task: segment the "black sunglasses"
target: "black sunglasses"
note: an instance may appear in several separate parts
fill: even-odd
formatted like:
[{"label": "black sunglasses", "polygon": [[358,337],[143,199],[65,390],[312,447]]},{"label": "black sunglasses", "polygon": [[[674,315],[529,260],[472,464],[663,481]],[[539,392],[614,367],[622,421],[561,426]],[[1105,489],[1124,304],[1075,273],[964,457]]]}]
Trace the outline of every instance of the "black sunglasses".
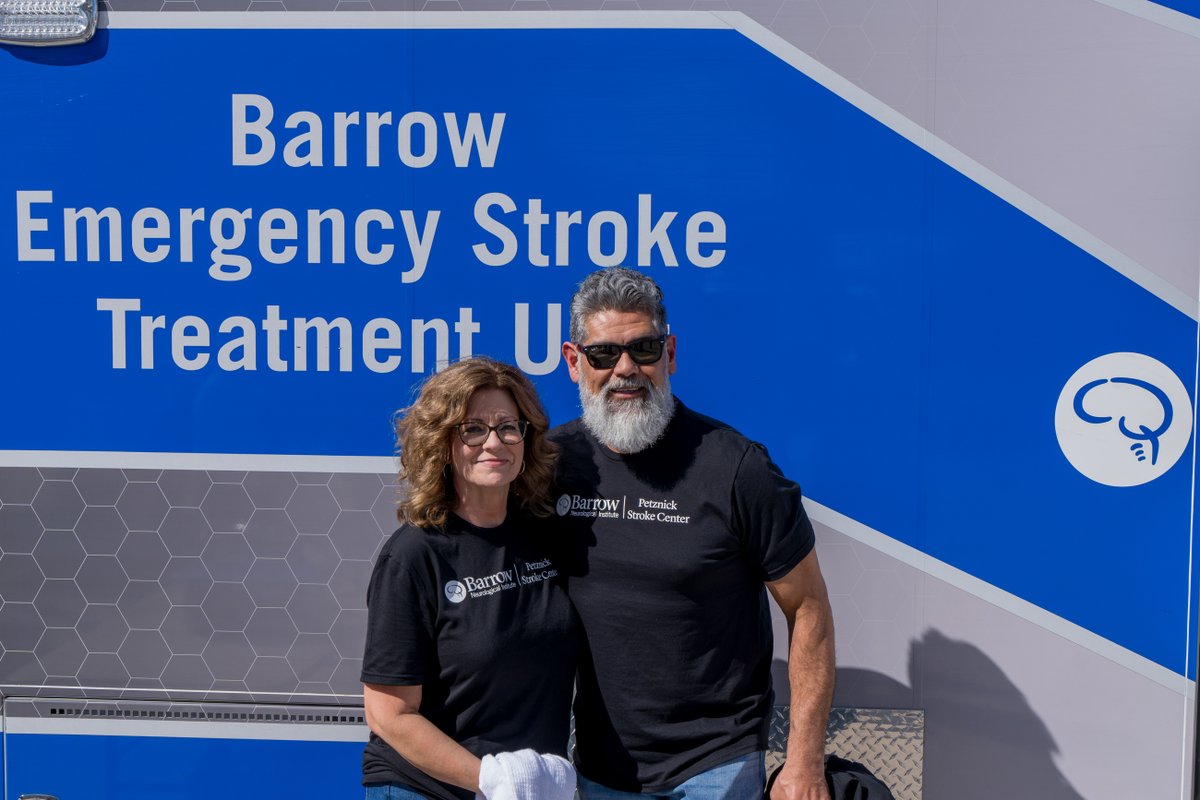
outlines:
[{"label": "black sunglasses", "polygon": [[611,369],[617,364],[623,353],[628,353],[634,364],[647,365],[655,363],[662,357],[666,336],[648,337],[635,340],[627,344],[604,343],[588,345],[575,344],[583,354],[594,369]]}]

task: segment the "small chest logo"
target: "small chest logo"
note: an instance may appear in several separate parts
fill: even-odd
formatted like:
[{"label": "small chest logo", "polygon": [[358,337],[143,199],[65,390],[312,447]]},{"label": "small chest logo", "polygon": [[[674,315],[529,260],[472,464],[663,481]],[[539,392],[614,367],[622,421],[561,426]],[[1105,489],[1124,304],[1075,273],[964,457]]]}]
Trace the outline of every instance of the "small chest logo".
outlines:
[{"label": "small chest logo", "polygon": [[621,518],[624,498],[605,498],[593,496],[587,497],[577,494],[562,494],[556,504],[556,511],[561,516],[597,518]]},{"label": "small chest logo", "polygon": [[451,580],[445,584],[444,591],[447,600],[455,604],[463,602],[466,598],[467,594],[464,584],[456,580]]},{"label": "small chest logo", "polygon": [[566,516],[596,519],[620,519],[643,522],[686,524],[690,523],[691,515],[676,513],[680,510],[678,501],[672,498],[629,498],[628,496],[612,497],[587,496],[567,493],[562,495],[556,503],[556,510],[559,516]]}]

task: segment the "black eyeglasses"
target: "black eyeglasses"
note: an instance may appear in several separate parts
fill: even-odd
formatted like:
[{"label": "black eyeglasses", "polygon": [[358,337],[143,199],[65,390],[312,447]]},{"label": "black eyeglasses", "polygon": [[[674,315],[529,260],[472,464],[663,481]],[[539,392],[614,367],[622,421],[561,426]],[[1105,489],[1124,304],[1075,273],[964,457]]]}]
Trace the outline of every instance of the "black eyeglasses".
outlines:
[{"label": "black eyeglasses", "polygon": [[612,343],[606,343],[587,345],[576,345],[586,358],[592,367],[598,369],[611,369],[617,364],[623,353],[627,352],[634,364],[645,365],[656,363],[662,356],[666,336],[641,338],[624,345]]},{"label": "black eyeglasses", "polygon": [[469,446],[479,446],[486,442],[492,431],[496,432],[501,442],[508,445],[514,445],[524,440],[529,424],[528,420],[508,420],[494,426],[488,425],[480,421],[467,421],[454,426],[462,442]]}]

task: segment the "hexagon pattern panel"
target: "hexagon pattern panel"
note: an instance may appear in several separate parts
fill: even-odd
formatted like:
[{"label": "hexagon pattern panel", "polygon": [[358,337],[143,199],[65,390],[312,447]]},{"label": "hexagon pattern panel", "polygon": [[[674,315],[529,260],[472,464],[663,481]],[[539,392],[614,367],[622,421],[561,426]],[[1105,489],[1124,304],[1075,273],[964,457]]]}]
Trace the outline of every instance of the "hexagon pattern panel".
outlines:
[{"label": "hexagon pattern panel", "polygon": [[266,701],[351,699],[360,694],[359,675],[366,620],[365,590],[376,553],[395,527],[395,481],[392,475],[94,469],[0,468],[0,687],[46,686],[42,694],[70,697],[72,688],[86,687],[114,697],[162,693],[174,699],[240,699],[250,696]]}]

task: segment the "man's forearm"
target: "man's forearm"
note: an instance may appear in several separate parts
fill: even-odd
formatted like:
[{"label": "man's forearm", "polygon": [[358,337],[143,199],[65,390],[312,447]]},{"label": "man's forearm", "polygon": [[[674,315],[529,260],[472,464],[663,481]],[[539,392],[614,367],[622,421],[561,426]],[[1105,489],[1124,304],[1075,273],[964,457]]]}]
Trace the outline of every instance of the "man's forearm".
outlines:
[{"label": "man's forearm", "polygon": [[791,694],[790,705],[790,728],[786,759],[791,768],[808,775],[823,774],[825,736],[832,700],[835,674],[834,655],[834,635],[831,611],[827,603],[816,597],[808,597],[797,610],[790,628],[788,671]]},{"label": "man's forearm", "polygon": [[786,763],[771,792],[772,800],[830,800],[824,776],[824,740],[832,698],[835,673],[833,620],[826,589],[815,551],[809,553],[787,576],[766,584],[787,620],[789,637],[790,729]]}]

